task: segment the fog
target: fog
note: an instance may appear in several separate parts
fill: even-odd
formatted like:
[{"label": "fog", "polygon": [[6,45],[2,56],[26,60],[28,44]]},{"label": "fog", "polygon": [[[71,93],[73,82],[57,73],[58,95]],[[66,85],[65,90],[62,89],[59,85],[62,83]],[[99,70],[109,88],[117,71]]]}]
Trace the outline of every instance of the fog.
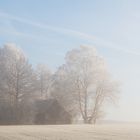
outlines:
[{"label": "fog", "polygon": [[[140,91],[140,66],[139,62],[140,58],[140,43],[139,39],[140,31],[140,2],[137,0],[119,0],[115,1],[107,0],[103,1],[91,0],[66,1],[62,0],[58,1],[55,0],[37,1],[32,0],[28,1],[6,0],[0,2],[0,125],[11,125],[9,126],[1,126],[3,133],[0,129],[0,139],[12,139],[13,135],[19,127],[14,125],[29,125],[34,125],[29,127],[24,126],[19,130],[17,138],[26,139],[28,135],[35,136],[31,129],[35,129],[37,133],[42,133],[43,137],[33,137],[37,139],[46,139],[46,130],[48,130],[47,136],[51,139],[56,139],[56,136],[52,137],[53,131],[61,139],[81,139],[80,135],[84,130],[83,138],[92,139],[94,134],[94,139],[109,139],[113,138],[120,139],[139,139],[138,129],[139,131],[140,115],[139,107]],[[57,128],[62,129],[62,133],[66,132],[66,135],[56,133]],[[74,133],[74,137],[70,137],[75,130],[79,133]],[[130,128],[136,130],[131,133]],[[88,138],[87,133],[90,132],[91,134]],[[10,131],[7,135],[6,129]],[[121,133],[122,129],[126,130]],[[42,125],[49,125],[43,127]],[[22,135],[19,133],[26,133]],[[12,137],[5,137],[9,135]],[[105,133],[100,132],[105,131]]]}]

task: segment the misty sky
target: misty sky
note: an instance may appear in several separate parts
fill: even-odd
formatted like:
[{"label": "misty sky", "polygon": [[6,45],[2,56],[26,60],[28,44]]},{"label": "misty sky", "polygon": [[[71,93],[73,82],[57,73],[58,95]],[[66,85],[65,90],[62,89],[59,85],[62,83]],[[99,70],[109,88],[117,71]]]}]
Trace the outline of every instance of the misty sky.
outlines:
[{"label": "misty sky", "polygon": [[64,61],[65,53],[70,50],[78,47],[83,44],[86,45],[95,46],[100,54],[106,59],[110,71],[115,79],[121,82],[121,91],[119,103],[114,107],[108,107],[106,119],[128,121],[140,121],[140,113],[139,109],[140,105],[140,57],[140,0],[22,0],[24,1],[16,0],[0,0],[0,46],[3,46],[6,42],[15,43],[24,50],[29,58],[30,62],[34,65],[38,63],[46,63],[52,70],[56,70]]}]

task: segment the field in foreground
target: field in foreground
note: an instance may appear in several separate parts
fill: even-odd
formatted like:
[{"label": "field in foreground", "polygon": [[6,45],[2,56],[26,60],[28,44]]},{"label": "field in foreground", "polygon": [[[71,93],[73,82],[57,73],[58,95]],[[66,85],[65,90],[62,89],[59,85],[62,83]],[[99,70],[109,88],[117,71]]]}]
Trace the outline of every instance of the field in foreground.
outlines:
[{"label": "field in foreground", "polygon": [[89,125],[37,125],[28,125],[26,126],[0,126],[0,140],[140,140],[140,125],[95,125],[97,126]]}]

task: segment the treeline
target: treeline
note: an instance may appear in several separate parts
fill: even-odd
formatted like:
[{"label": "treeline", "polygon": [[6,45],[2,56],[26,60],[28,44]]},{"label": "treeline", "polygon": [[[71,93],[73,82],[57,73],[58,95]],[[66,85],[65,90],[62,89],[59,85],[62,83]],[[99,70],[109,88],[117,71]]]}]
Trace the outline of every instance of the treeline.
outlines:
[{"label": "treeline", "polygon": [[35,116],[37,113],[35,107],[35,101],[40,100],[56,99],[65,109],[71,115],[73,120],[77,119],[82,118],[85,123],[96,123],[96,120],[104,116],[103,109],[106,102],[111,102],[115,100],[117,96],[118,90],[118,85],[111,77],[107,69],[106,63],[103,58],[98,55],[95,48],[83,46],[82,45],[79,49],[75,49],[67,53],[65,59],[65,64],[59,67],[57,71],[53,74],[50,70],[46,65],[38,64],[36,68],[35,68],[29,63],[28,59],[22,50],[15,45],[11,44],[7,44],[0,48],[0,124],[35,124]]}]

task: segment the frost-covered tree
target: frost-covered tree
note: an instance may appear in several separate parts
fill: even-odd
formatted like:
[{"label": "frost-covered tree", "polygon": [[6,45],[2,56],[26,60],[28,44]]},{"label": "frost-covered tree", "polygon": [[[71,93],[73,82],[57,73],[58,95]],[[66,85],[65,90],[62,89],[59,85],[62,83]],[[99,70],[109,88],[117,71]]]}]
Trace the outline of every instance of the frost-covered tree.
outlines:
[{"label": "frost-covered tree", "polygon": [[25,55],[22,50],[18,48],[15,44],[7,44],[2,48],[1,49],[1,54],[0,58],[1,62],[1,69],[0,67],[1,75],[1,80],[3,84],[3,88],[2,86],[1,90],[10,97],[10,99],[11,103],[17,106],[18,106],[18,103],[22,101],[27,96],[31,93],[34,87],[33,86],[34,72],[33,74],[32,66],[29,64],[27,59]]},{"label": "frost-covered tree", "polygon": [[72,79],[73,79],[71,74],[71,78],[70,75],[68,76],[64,68],[64,66],[61,66],[53,76],[53,80],[51,90],[51,96],[59,101],[59,102],[72,116],[74,120],[78,112],[77,109],[75,97],[73,94],[75,93],[74,84]]},{"label": "frost-covered tree", "polygon": [[37,65],[36,72],[36,91],[39,97],[43,99],[47,98],[49,95],[49,91],[51,84],[51,74],[52,76],[51,72],[47,66],[42,64],[38,64],[40,65]]},{"label": "frost-covered tree", "polygon": [[118,90],[117,83],[113,81],[107,69],[107,66],[104,60],[101,56],[99,56],[95,48],[92,47],[82,46],[78,49],[75,49],[67,53],[66,57],[66,61],[65,64],[60,67],[56,73],[56,78],[54,86],[54,92],[51,94],[56,97],[66,106],[72,110],[76,110],[80,114],[83,119],[85,123],[90,123],[94,122],[95,123],[98,118],[102,116],[102,108],[105,102],[108,101],[113,101],[116,97],[116,93]]},{"label": "frost-covered tree", "polygon": [[[7,44],[2,48],[0,48],[0,100],[1,105],[0,107],[1,113],[0,111],[0,121],[4,122],[4,119],[8,125],[8,123],[18,123],[22,121],[23,123],[23,121],[31,116],[31,114],[29,114],[29,107],[32,103],[31,100],[33,100],[33,95],[35,87],[34,83],[35,79],[35,75],[31,65],[29,63],[23,51],[14,44]],[[1,119],[2,116],[3,119]]]}]

